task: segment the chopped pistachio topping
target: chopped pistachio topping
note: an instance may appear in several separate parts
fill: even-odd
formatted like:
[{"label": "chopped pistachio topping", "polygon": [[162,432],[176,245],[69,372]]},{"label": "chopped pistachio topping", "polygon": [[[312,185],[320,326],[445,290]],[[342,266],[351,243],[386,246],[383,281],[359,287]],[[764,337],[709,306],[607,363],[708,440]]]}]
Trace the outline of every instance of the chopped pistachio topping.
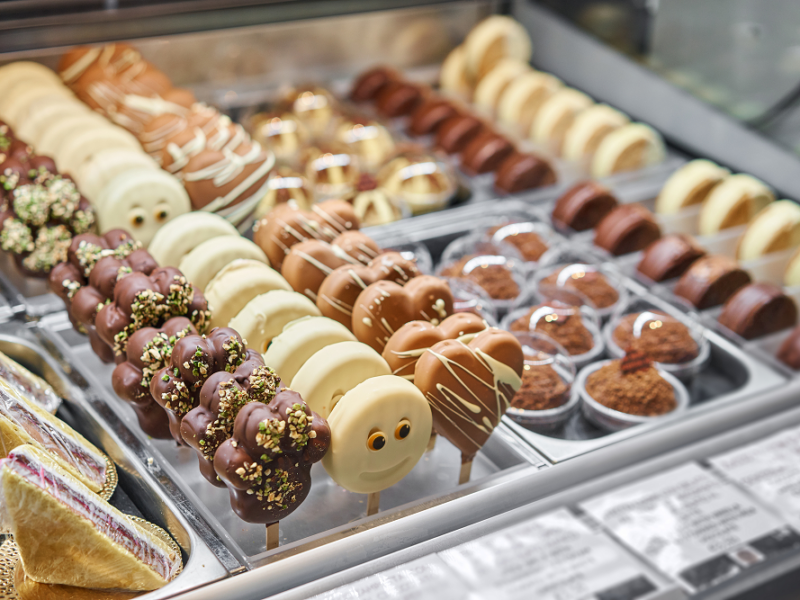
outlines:
[{"label": "chopped pistachio topping", "polygon": [[46,181],[45,186],[50,196],[50,213],[52,218],[62,221],[69,221],[77,209],[80,199],[80,194],[72,181],[59,176],[56,176]]},{"label": "chopped pistachio topping", "polygon": [[258,401],[267,404],[274,398],[280,384],[280,379],[273,369],[267,366],[258,366],[251,374],[249,378],[249,394],[252,400]]},{"label": "chopped pistachio topping", "polygon": [[32,253],[23,259],[23,266],[30,271],[41,272],[49,271],[54,265],[67,261],[67,253],[72,237],[68,229],[62,225],[52,227],[43,227],[39,229],[34,244],[34,249]]},{"label": "chopped pistachio topping", "polygon": [[223,348],[226,354],[226,358],[225,371],[232,373],[243,363],[245,356],[245,349],[240,341],[234,336],[230,336],[229,340],[223,343]]},{"label": "chopped pistachio topping", "polygon": [[221,382],[218,387],[219,405],[217,418],[207,426],[204,438],[203,453],[206,458],[211,460],[222,441],[231,437],[233,430],[234,421],[240,410],[250,399],[241,387],[233,380]]},{"label": "chopped pistachio topping", "polygon": [[15,254],[21,254],[34,251],[34,242],[32,233],[30,228],[21,221],[12,217],[8,217],[3,223],[2,233],[0,233],[0,247],[5,251],[11,252]]},{"label": "chopped pistachio topping", "polygon": [[47,222],[49,215],[51,201],[51,197],[47,190],[44,186],[33,184],[18,186],[13,193],[13,210],[20,219],[26,223],[33,226],[42,226]]}]

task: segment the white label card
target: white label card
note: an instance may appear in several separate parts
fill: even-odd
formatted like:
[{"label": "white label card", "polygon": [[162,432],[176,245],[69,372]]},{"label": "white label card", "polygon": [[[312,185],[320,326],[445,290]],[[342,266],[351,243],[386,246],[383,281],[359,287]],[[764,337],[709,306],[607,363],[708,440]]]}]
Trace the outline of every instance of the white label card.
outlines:
[{"label": "white label card", "polygon": [[800,537],[776,517],[765,510],[742,491],[696,464],[688,464],[613,491],[585,502],[580,506],[630,548],[670,576],[692,594],[735,576],[748,567],[764,561],[768,557],[800,544]]},{"label": "white label card", "polygon": [[475,590],[471,598],[488,599],[587,600],[633,600],[651,595],[657,588],[634,560],[603,534],[593,531],[564,508],[451,549],[438,553],[443,561]]}]

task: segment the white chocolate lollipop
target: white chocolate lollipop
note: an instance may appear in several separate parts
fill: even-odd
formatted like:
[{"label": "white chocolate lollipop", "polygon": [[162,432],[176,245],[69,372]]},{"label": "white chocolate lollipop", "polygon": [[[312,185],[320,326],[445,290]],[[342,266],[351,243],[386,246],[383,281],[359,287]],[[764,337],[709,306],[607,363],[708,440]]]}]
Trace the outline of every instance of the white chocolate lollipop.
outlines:
[{"label": "white chocolate lollipop", "polygon": [[563,82],[554,76],[547,73],[532,70],[519,76],[511,82],[502,94],[498,103],[497,110],[500,121],[508,125],[521,127],[523,132],[529,132],[533,122],[539,110],[546,100],[557,91],[563,87]]},{"label": "white chocolate lollipop", "polygon": [[276,372],[286,386],[291,386],[296,374],[309,358],[324,347],[341,342],[350,341],[355,342],[356,338],[349,329],[337,321],[324,317],[311,316],[298,319],[285,325],[281,333],[273,338],[269,347],[263,355],[264,362]]},{"label": "white chocolate lollipop", "polygon": [[320,312],[315,303],[310,300],[304,295],[296,292],[283,290],[274,290],[257,296],[249,301],[244,307],[229,323],[229,327],[239,332],[249,347],[260,353],[264,353],[274,337],[280,334],[284,327],[289,323],[297,319],[307,316],[320,316]]},{"label": "white chocolate lollipop", "polygon": [[613,131],[629,122],[628,117],[619,111],[604,104],[596,104],[579,113],[567,130],[563,141],[562,155],[565,159],[576,161],[595,152],[604,138]]},{"label": "white chocolate lollipop", "polygon": [[543,104],[538,111],[532,123],[530,134],[531,139],[538,143],[560,146],[567,131],[578,113],[592,106],[593,102],[589,96],[572,88],[562,88],[551,95]]},{"label": "white chocolate lollipop", "polygon": [[46,96],[38,99],[32,103],[29,112],[15,129],[16,135],[21,139],[25,140],[37,148],[43,134],[57,123],[62,121],[66,118],[72,118],[80,116],[90,115],[90,109],[80,101],[59,96]]},{"label": "white chocolate lollipop", "polygon": [[402,378],[391,375],[384,375],[368,379],[345,393],[328,418],[331,434],[331,446],[323,461],[324,468],[335,482],[351,492],[371,494],[392,486],[405,477],[422,457],[429,442],[432,422],[431,410],[423,394],[411,383]]},{"label": "white chocolate lollipop", "polygon": [[165,172],[148,168],[138,168],[124,171],[107,184],[98,198],[96,207],[101,233],[117,228],[125,229],[137,240],[147,246],[159,228],[173,218],[189,211],[191,207],[187,193],[178,180]]},{"label": "white chocolate lollipop", "polygon": [[506,58],[499,61],[486,76],[482,78],[475,88],[473,101],[476,106],[489,114],[493,114],[497,108],[499,100],[505,91],[516,78],[521,76],[531,69],[527,63],[510,58]]},{"label": "white chocolate lollipop", "polygon": [[500,15],[492,15],[475,26],[466,37],[463,45],[465,50],[467,70],[473,81],[478,81],[490,71],[502,58],[512,58],[526,63],[530,61],[532,50],[531,40],[526,30],[520,23],[509,17]]},{"label": "white chocolate lollipop", "polygon": [[261,248],[246,238],[239,236],[227,235],[210,239],[198,245],[181,260],[178,268],[184,275],[197,289],[204,290],[210,281],[226,266],[237,259],[248,259],[262,262],[269,267],[269,261]]},{"label": "white chocolate lollipop", "polygon": [[76,132],[59,146],[55,159],[60,171],[74,175],[78,173],[83,163],[96,154],[105,152],[113,148],[128,148],[134,150],[142,150],[136,138],[122,128],[108,125],[108,127],[92,129]]},{"label": "white chocolate lollipop", "polygon": [[730,175],[729,171],[711,161],[703,159],[697,159],[689,162],[673,173],[664,185],[656,200],[655,212],[661,214],[674,214],[690,206],[703,203],[709,195],[714,187]]},{"label": "white chocolate lollipop", "polygon": [[73,174],[82,194],[92,202],[97,203],[100,195],[106,186],[110,182],[118,175],[128,170],[136,168],[147,168],[153,170],[159,170],[158,165],[147,155],[139,149],[125,148],[113,148],[96,154],[82,164],[77,173]]},{"label": "white chocolate lollipop", "polygon": [[744,261],[755,260],[766,254],[790,249],[800,245],[800,206],[791,200],[780,200],[769,204],[755,216],[748,226],[739,242],[737,250],[737,258]]},{"label": "white chocolate lollipop", "polygon": [[7,89],[14,81],[26,79],[34,79],[46,82],[50,82],[54,85],[63,85],[59,77],[55,72],[41,64],[30,61],[18,61],[0,67],[0,89]]},{"label": "white chocolate lollipop", "polygon": [[199,211],[195,211],[180,215],[158,230],[151,242],[148,251],[160,266],[169,266],[178,267],[183,258],[199,245],[208,240],[222,236],[240,236],[238,230],[227,220],[216,214]]},{"label": "white chocolate lollipop", "polygon": [[13,88],[13,92],[3,96],[1,117],[8,123],[14,127],[18,127],[21,122],[26,118],[29,113],[31,105],[40,98],[49,97],[59,97],[65,99],[75,99],[73,94],[64,86],[56,86],[36,80],[28,80]]},{"label": "white chocolate lollipop", "polygon": [[203,291],[212,314],[210,327],[226,327],[231,320],[238,315],[248,302],[257,296],[273,290],[283,290],[292,291],[291,287],[279,273],[262,262],[245,259],[238,259],[226,265],[209,283]]},{"label": "white chocolate lollipop", "polygon": [[341,396],[361,383],[373,377],[390,374],[391,370],[388,364],[377,352],[367,345],[360,342],[347,341],[326,346],[311,356],[299,370],[292,381],[292,389],[300,394],[312,410],[324,418],[328,418]]},{"label": "white chocolate lollipop", "polygon": [[470,98],[472,89],[466,69],[466,55],[463,46],[457,46],[448,55],[443,62],[440,71],[439,81],[440,83],[440,89],[444,92],[465,98]]}]

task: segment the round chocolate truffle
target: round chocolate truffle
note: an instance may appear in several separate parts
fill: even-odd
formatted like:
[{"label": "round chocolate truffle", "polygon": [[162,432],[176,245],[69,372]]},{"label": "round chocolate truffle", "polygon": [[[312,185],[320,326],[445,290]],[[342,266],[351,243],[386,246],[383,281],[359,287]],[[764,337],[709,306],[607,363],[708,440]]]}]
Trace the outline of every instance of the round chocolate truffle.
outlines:
[{"label": "round chocolate truffle", "polygon": [[484,130],[472,139],[466,146],[461,154],[461,165],[463,170],[471,175],[476,175],[495,171],[505,159],[509,157],[514,151],[514,146],[508,139],[490,130]]},{"label": "round chocolate truffle", "polygon": [[782,291],[780,287],[766,283],[752,283],[741,288],[726,302],[718,319],[719,323],[746,339],[750,340],[794,326],[797,322],[797,308],[794,301]]},{"label": "round chocolate truffle", "polygon": [[419,86],[408,82],[400,81],[390,81],[376,94],[376,107],[379,113],[385,117],[392,118],[411,114],[422,100],[422,91]]},{"label": "round chocolate truffle", "polygon": [[618,205],[618,201],[609,189],[594,181],[580,182],[572,187],[556,200],[552,213],[553,224],[562,229],[568,228],[576,231],[582,231],[594,228],[606,215]]},{"label": "round chocolate truffle", "polygon": [[675,295],[684,298],[698,309],[702,310],[714,307],[727,301],[737,290],[751,282],[750,275],[740,267],[734,259],[721,255],[713,255],[696,260],[678,281],[673,291]]},{"label": "round chocolate truffle", "polygon": [[443,122],[449,118],[459,114],[458,110],[453,105],[450,101],[440,97],[431,97],[424,100],[416,109],[412,115],[409,127],[409,131],[412,135],[419,136],[435,133]]},{"label": "round chocolate truffle", "polygon": [[372,101],[385,86],[390,82],[400,79],[400,75],[393,69],[387,66],[377,66],[366,71],[359,76],[354,83],[350,93],[350,99],[355,102],[361,102]]},{"label": "round chocolate truffle", "polygon": [[614,255],[618,256],[642,250],[661,236],[660,228],[651,212],[639,204],[625,204],[617,207],[604,217],[595,229],[594,244]]},{"label": "round chocolate truffle", "polygon": [[436,146],[450,154],[460,153],[474,137],[486,128],[485,124],[474,116],[468,115],[457,115],[444,120],[440,125],[436,134]]},{"label": "round chocolate truffle", "polygon": [[678,277],[684,274],[693,262],[706,255],[705,251],[691,236],[684,234],[670,234],[655,241],[647,247],[637,267],[638,272],[653,282],[660,282]]},{"label": "round chocolate truffle", "polygon": [[498,192],[509,194],[521,192],[527,190],[553,185],[557,180],[557,176],[551,164],[546,160],[532,153],[514,152],[504,160],[496,171],[495,188]]}]

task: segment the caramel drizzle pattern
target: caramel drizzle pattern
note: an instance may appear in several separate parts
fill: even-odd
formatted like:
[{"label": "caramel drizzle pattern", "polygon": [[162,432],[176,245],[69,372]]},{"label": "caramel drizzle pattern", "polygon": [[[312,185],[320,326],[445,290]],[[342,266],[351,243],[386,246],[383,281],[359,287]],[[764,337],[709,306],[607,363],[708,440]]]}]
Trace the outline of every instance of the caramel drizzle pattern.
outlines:
[{"label": "caramel drizzle pattern", "polygon": [[[413,382],[415,378],[414,371],[416,361],[405,364],[394,370],[393,374]],[[401,351],[391,351],[394,355],[401,359],[408,358],[419,358],[430,348],[424,347],[425,348],[412,349]],[[454,339],[467,345],[480,333],[489,328],[488,324],[484,319],[484,330],[476,333],[466,333],[460,332],[459,336]],[[411,375],[399,375],[400,372],[409,368],[410,366],[412,369]]]},{"label": "caramel drizzle pattern", "polygon": [[[305,235],[284,221],[281,230],[295,239],[300,242],[310,239],[316,239],[321,240],[325,237],[334,238],[336,233],[323,226],[318,221],[302,218],[300,221],[300,228],[309,235]],[[285,245],[277,236],[273,235],[270,238],[273,243],[284,251],[284,254],[289,254],[292,247]],[[314,211],[323,214],[327,214],[314,206]]]},{"label": "caramel drizzle pattern", "polygon": [[[381,347],[385,346],[391,336],[395,332],[384,316],[379,319],[376,319],[371,306],[365,306],[363,303],[358,305],[370,316],[362,318],[362,321],[368,328],[376,329],[376,320],[380,325],[385,336],[376,335],[375,339]],[[372,300],[373,304],[379,306],[384,299],[391,297],[391,294],[382,289],[378,288],[380,296]]]},{"label": "caramel drizzle pattern", "polygon": [[[473,349],[465,344],[463,345],[482,363],[491,374],[493,381],[489,384],[460,364],[445,356],[429,349],[432,355],[436,357],[453,377],[472,397],[478,403],[473,403],[440,383],[436,384],[437,395],[429,391],[425,393],[432,409],[436,411],[479,450],[482,445],[473,433],[467,432],[470,427],[485,434],[490,435],[509,406],[512,398],[507,396],[503,389],[504,384],[512,389],[512,395],[522,384],[521,378],[507,365],[491,357],[480,349]],[[480,398],[456,371],[455,366],[473,378],[478,384],[487,388],[493,392],[495,397],[494,413]],[[494,423],[489,419],[487,415],[494,415]],[[481,421],[477,420],[477,415],[482,415]]]},{"label": "caramel drizzle pattern", "polygon": [[[323,301],[329,304],[330,306],[348,316],[352,316],[353,306],[337,298],[324,294],[321,297]],[[348,269],[347,272],[350,277],[362,290],[366,289],[368,284],[352,269]]]}]

